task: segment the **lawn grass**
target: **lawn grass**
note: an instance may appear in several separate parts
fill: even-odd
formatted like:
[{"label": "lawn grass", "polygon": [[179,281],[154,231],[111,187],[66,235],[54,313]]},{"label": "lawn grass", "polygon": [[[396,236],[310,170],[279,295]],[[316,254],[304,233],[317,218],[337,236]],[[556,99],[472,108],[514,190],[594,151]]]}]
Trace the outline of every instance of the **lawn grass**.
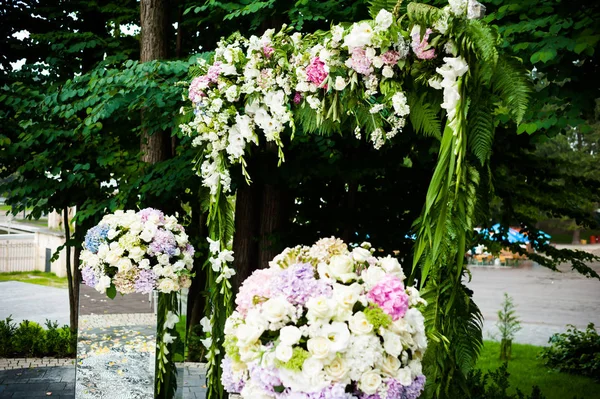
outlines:
[{"label": "lawn grass", "polygon": [[[543,360],[536,358],[543,348],[539,346],[512,344],[512,357],[508,364],[510,387],[509,392],[514,393],[517,388],[529,395],[533,385],[538,385],[546,399],[571,399],[575,398],[588,399],[600,399],[600,384],[590,378],[553,371],[543,365]],[[499,342],[485,341],[484,346],[476,367],[484,370],[495,370],[503,364],[499,359],[500,347]]]},{"label": "lawn grass", "polygon": [[47,286],[59,288],[68,288],[67,278],[63,277],[59,277],[52,273],[37,271],[30,271],[28,272],[16,272],[0,273],[0,281],[16,281]]},{"label": "lawn grass", "polygon": [[24,224],[34,225],[42,227],[47,227],[48,225],[48,219],[41,218],[39,219],[16,219],[13,221]]}]

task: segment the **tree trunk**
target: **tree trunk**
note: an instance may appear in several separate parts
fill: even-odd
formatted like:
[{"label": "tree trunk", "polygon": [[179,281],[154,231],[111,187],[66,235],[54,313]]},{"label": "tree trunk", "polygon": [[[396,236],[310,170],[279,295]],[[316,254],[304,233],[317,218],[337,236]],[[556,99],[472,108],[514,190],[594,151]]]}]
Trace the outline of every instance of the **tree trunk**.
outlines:
[{"label": "tree trunk", "polygon": [[78,295],[75,297],[75,284],[71,267],[71,246],[70,229],[68,211],[68,207],[65,207],[63,211],[63,221],[65,232],[65,238],[66,242],[65,246],[66,262],[66,269],[68,285],[68,290],[70,313],[70,327],[72,336],[76,336],[78,328]]},{"label": "tree trunk", "polygon": [[581,230],[578,228],[577,228],[573,231],[572,238],[572,244],[580,244],[580,234]]},{"label": "tree trunk", "polygon": [[[140,51],[140,58],[141,62],[163,59],[167,59],[167,53],[168,43],[167,39],[169,2],[166,0],[140,0],[140,7],[141,32]],[[170,135],[165,131],[150,133],[147,128],[142,128],[141,145],[142,160],[151,164],[168,159],[172,156],[172,144]],[[142,111],[142,125],[145,117],[144,111]]]},{"label": "tree trunk", "polygon": [[259,243],[258,268],[267,267],[269,261],[273,259],[280,251],[280,242],[275,234],[277,233],[281,234],[288,215],[287,196],[285,191],[273,185],[265,184],[263,187],[260,208],[260,228],[259,235],[260,239]]},{"label": "tree trunk", "polygon": [[254,184],[249,186],[245,185],[237,190],[235,214],[235,230],[233,243],[234,259],[234,268],[236,272],[232,279],[232,288],[235,295],[237,293],[241,284],[258,266],[258,246],[259,224],[261,217],[260,213],[259,188]]}]

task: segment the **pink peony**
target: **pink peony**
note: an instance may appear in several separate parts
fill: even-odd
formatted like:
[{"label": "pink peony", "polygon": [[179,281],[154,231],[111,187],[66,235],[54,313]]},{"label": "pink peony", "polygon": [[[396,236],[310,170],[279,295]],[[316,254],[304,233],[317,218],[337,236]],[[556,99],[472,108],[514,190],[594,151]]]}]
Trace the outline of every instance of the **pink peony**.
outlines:
[{"label": "pink peony", "polygon": [[367,296],[368,299],[380,306],[385,313],[391,316],[394,321],[397,320],[405,315],[408,308],[409,296],[405,293],[402,281],[396,276],[388,274],[370,290]]},{"label": "pink peony", "polygon": [[429,60],[435,58],[435,50],[436,49],[432,48],[425,50],[429,45],[428,41],[429,35],[433,32],[429,27],[421,40],[420,36],[420,32],[416,31],[412,34],[412,42],[411,46],[416,56],[420,59]]},{"label": "pink peony", "polygon": [[320,86],[327,77],[329,73],[325,69],[325,64],[319,57],[315,57],[311,62],[311,63],[306,69],[308,80],[318,86]]},{"label": "pink peony", "polygon": [[272,269],[260,269],[255,271],[252,275],[245,280],[241,286],[235,300],[237,306],[236,310],[245,317],[248,311],[256,305],[255,298],[259,300],[263,298],[269,299],[271,295],[270,289],[271,285],[271,280],[276,277],[279,273]]}]

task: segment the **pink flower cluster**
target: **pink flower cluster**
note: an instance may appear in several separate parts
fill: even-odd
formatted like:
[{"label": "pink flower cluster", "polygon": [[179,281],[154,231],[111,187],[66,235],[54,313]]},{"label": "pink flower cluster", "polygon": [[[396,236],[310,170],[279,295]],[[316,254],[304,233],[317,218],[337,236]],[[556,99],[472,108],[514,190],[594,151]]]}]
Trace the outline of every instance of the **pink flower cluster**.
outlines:
[{"label": "pink flower cluster", "polygon": [[401,54],[396,51],[392,50],[388,50],[388,51],[382,54],[381,58],[384,64],[392,66],[396,65],[399,59],[400,59],[400,55]]},{"label": "pink flower cluster", "polygon": [[315,57],[310,64],[306,69],[308,80],[318,86],[320,86],[327,77],[329,73],[325,69],[325,64],[319,57]]},{"label": "pink flower cluster", "polygon": [[409,298],[407,294],[405,293],[402,281],[396,276],[388,274],[370,290],[367,296],[368,299],[380,306],[385,313],[391,316],[394,321],[397,320],[405,315],[408,308]]},{"label": "pink flower cluster", "polygon": [[435,58],[435,49],[433,48],[427,49],[429,46],[428,40],[429,36],[432,32],[431,28],[427,28],[425,34],[421,40],[419,31],[412,34],[412,42],[411,46],[417,58],[425,60],[429,60]]},{"label": "pink flower cluster", "polygon": [[216,83],[220,74],[221,70],[220,66],[222,62],[215,62],[208,70],[206,75],[204,75],[194,78],[190,84],[188,97],[194,104],[201,102],[203,97],[206,97],[205,91],[211,83]]},{"label": "pink flower cluster", "polygon": [[273,47],[269,46],[264,46],[263,48],[263,52],[264,56],[268,59],[271,57],[274,52],[275,51]]},{"label": "pink flower cluster", "polygon": [[250,308],[254,307],[255,298],[271,298],[271,282],[278,274],[272,269],[259,269],[244,281],[240,288],[235,300],[237,306],[236,310],[245,317]]},{"label": "pink flower cluster", "polygon": [[347,65],[358,73],[368,76],[373,72],[372,66],[372,61],[367,57],[365,49],[356,47],[352,51],[352,56],[348,61]]}]

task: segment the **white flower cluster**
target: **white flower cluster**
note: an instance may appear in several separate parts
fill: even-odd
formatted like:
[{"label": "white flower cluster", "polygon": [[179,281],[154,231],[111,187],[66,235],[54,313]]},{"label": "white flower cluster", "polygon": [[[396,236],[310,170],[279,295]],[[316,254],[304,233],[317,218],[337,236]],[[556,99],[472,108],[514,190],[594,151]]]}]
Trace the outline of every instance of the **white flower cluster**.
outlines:
[{"label": "white flower cluster", "polygon": [[[235,270],[229,267],[228,264],[234,261],[233,251],[225,249],[226,250],[221,250],[221,246],[220,241],[207,238],[209,245],[209,251],[211,255],[209,259],[210,264],[213,271],[219,273],[216,282],[217,284],[224,280],[228,280],[235,274]],[[228,282],[227,283],[228,287],[231,287]]]},{"label": "white flower cluster", "polygon": [[[324,398],[333,388],[345,393],[348,386],[354,389],[356,397],[379,394],[381,398],[391,399],[417,396],[402,396],[404,392],[421,392],[424,381],[421,368],[421,360],[427,345],[423,316],[416,307],[424,303],[416,289],[403,286],[405,277],[398,261],[394,257],[376,258],[368,242],[350,251],[341,240],[332,238],[319,241],[312,247],[299,247],[288,249],[271,262],[269,269],[258,270],[244,282],[238,294],[236,311],[228,318],[225,328],[225,356],[222,381],[228,392],[239,392],[243,398],[287,398],[306,397],[296,395],[321,393]],[[206,329],[211,328],[210,323],[206,320]]]},{"label": "white flower cluster", "polygon": [[[193,144],[204,149],[199,170],[205,186],[209,187],[213,196],[220,188],[225,192],[229,191],[231,181],[228,165],[240,163],[246,175],[244,157],[249,143],[258,144],[259,136],[278,145],[282,159],[282,133],[287,129],[294,130],[293,107],[307,107],[317,113],[317,120],[330,119],[337,122],[356,111],[349,107],[347,116],[336,108],[344,105],[331,105],[331,109],[324,108],[337,93],[354,93],[372,113],[381,115],[381,120],[392,128],[386,133],[383,125],[366,132],[377,149],[403,129],[409,110],[405,95],[400,91],[380,96],[380,82],[398,76],[400,62],[408,56],[409,47],[404,38],[394,27],[393,15],[383,9],[373,21],[356,23],[347,29],[335,25],[329,33],[303,36],[298,33],[287,35],[285,29],[277,33],[270,29],[260,37],[253,36],[247,39],[238,36],[218,44],[212,64],[201,60],[198,65],[204,74],[195,78],[190,84],[188,97],[192,101],[195,115],[193,121],[181,127],[182,131],[194,137]],[[355,116],[350,118],[360,128],[359,118]]]},{"label": "white flower cluster", "polygon": [[148,293],[154,290],[165,293],[173,292],[190,286],[192,273],[194,249],[188,242],[188,237],[183,228],[174,216],[166,216],[160,211],[149,208],[138,212],[117,210],[114,214],[106,215],[99,224],[88,231],[85,238],[84,247],[80,257],[83,281],[88,285],[103,293],[112,287],[119,293],[126,294],[135,292]]},{"label": "white flower cluster", "polygon": [[463,57],[445,57],[443,66],[436,69],[441,78],[433,78],[429,80],[430,86],[438,90],[443,89],[443,97],[444,101],[441,105],[447,112],[449,121],[453,121],[455,119],[457,107],[460,100],[460,96],[458,82],[458,78],[464,75],[468,70],[468,66]]}]

